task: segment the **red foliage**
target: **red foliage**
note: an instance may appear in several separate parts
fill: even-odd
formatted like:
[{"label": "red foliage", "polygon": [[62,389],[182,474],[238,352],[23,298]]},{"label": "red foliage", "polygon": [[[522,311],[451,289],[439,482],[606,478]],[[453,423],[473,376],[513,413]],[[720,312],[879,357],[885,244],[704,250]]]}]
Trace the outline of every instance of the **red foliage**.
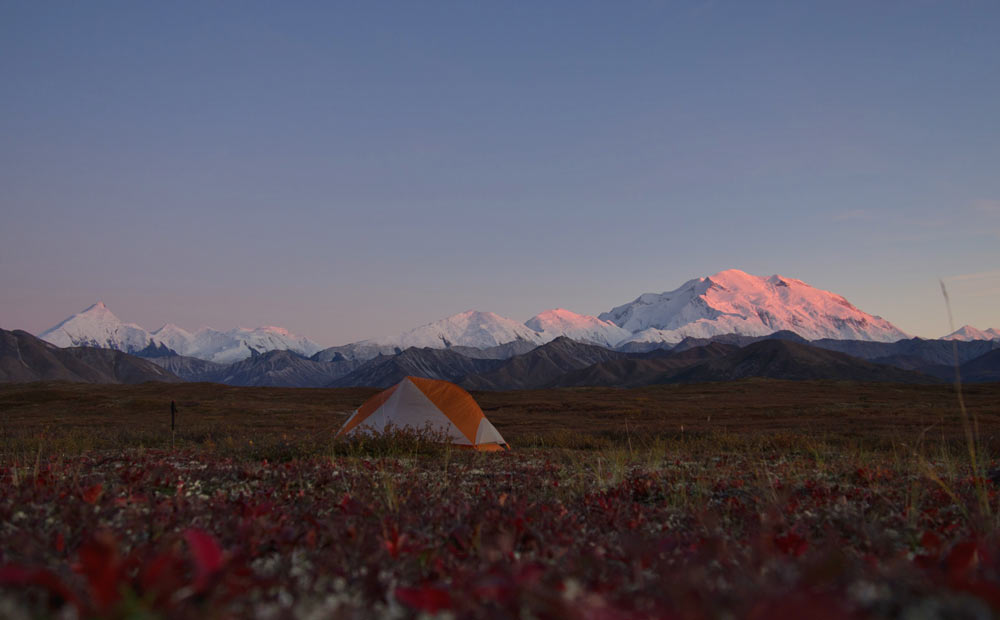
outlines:
[{"label": "red foliage", "polygon": [[808,549],[809,545],[807,540],[794,532],[789,532],[785,534],[776,536],[775,535],[774,542],[779,551],[785,554],[797,557],[802,556]]},{"label": "red foliage", "polygon": [[95,504],[99,499],[103,491],[103,485],[100,484],[96,484],[84,490],[81,495],[83,501],[89,504]]},{"label": "red foliage", "polygon": [[450,609],[452,604],[450,595],[447,590],[433,586],[426,585],[418,587],[396,587],[395,596],[399,601],[416,610],[432,613],[436,613],[440,611]]},{"label": "red foliage", "polygon": [[110,610],[121,597],[123,583],[126,578],[126,563],[119,556],[115,539],[109,532],[102,532],[85,542],[78,551],[79,559],[74,571],[84,576],[87,581],[90,597],[96,609],[100,612]]},{"label": "red foliage", "polygon": [[194,584],[195,589],[200,592],[205,590],[214,576],[223,568],[223,553],[214,539],[209,534],[194,528],[184,531],[184,537],[190,548],[194,561],[196,573]]},{"label": "red foliage", "polygon": [[[551,617],[629,618],[780,617],[846,618],[903,606],[908,599],[966,593],[1000,611],[1000,533],[972,526],[954,500],[929,480],[897,484],[900,473],[847,466],[837,474],[791,469],[784,461],[770,461],[766,485],[747,473],[753,467],[733,456],[696,465],[671,458],[654,470],[636,466],[614,485],[527,454],[485,459],[473,454],[453,457],[444,476],[438,462],[330,460],[281,463],[233,462],[204,455],[147,454],[85,457],[45,471],[42,484],[3,482],[0,508],[0,572],[0,594],[36,617],[70,611],[83,618],[116,618],[143,614],[168,618],[251,616],[261,604],[294,615],[377,617],[403,608],[412,614],[448,611],[459,617]],[[963,476],[952,485],[974,505],[974,490]],[[863,598],[850,589],[857,583],[882,584]],[[394,481],[391,497],[385,491],[387,477]],[[926,484],[914,495],[912,484]],[[582,488],[579,479],[596,481]]]}]

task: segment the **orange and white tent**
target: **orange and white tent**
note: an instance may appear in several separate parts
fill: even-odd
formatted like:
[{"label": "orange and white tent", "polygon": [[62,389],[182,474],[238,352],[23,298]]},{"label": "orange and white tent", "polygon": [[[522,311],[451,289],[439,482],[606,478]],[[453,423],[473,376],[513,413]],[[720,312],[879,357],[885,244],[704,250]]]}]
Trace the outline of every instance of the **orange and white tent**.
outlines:
[{"label": "orange and white tent", "polygon": [[338,437],[355,432],[382,432],[389,427],[398,428],[427,429],[435,433],[444,433],[454,444],[487,451],[507,449],[507,443],[486,417],[479,406],[469,393],[455,384],[446,381],[414,377],[410,376],[393,386],[373,396],[354,412],[338,433]]}]

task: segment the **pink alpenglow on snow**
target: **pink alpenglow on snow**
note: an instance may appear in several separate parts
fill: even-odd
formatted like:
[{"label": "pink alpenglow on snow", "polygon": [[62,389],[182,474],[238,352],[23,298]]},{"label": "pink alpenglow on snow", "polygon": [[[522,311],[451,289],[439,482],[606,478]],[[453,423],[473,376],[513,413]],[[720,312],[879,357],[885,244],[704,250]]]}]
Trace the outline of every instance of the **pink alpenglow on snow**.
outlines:
[{"label": "pink alpenglow on snow", "polygon": [[687,337],[703,338],[730,333],[753,336],[764,336],[778,331],[789,330],[811,340],[824,338],[893,341],[908,338],[907,334],[882,318],[861,311],[839,295],[812,287],[802,281],[777,275],[762,278],[732,268],[707,277],[690,280],[675,290],[659,294],[648,293],[598,316],[634,333],[628,342],[678,342]]},{"label": "pink alpenglow on snow", "polygon": [[1000,330],[993,328],[982,330],[976,328],[969,325],[966,325],[948,335],[942,338],[946,340],[974,341],[981,340],[1000,340]]},{"label": "pink alpenglow on snow", "polygon": [[591,343],[603,346],[613,346],[631,337],[631,332],[612,323],[593,316],[583,315],[561,308],[557,308],[542,312],[528,320],[525,325],[535,331],[540,333],[546,342],[561,336],[567,337],[577,341]]},{"label": "pink alpenglow on snow", "polygon": [[[824,338],[895,341],[909,336],[882,318],[861,311],[840,295],[814,288],[799,280],[780,276],[758,277],[734,269],[689,281],[675,290],[659,294],[647,293],[596,318],[561,308],[545,310],[524,323],[490,312],[469,310],[412,329],[392,337],[379,337],[321,350],[320,345],[280,327],[236,328],[224,332],[205,327],[192,333],[171,323],[150,333],[138,325],[123,322],[102,304],[96,304],[39,335],[56,346],[95,346],[133,352],[152,344],[166,346],[179,354],[227,364],[249,357],[254,351],[289,350],[307,356],[320,352],[320,361],[328,361],[338,355],[355,360],[365,360],[413,347],[441,349],[455,347],[483,349],[506,345],[523,348],[543,344],[561,336],[606,347],[616,347],[629,343],[676,343],[687,337],[704,338],[727,334],[762,336],[787,329],[809,340]],[[966,327],[950,337],[966,339],[990,339],[999,335]]]}]

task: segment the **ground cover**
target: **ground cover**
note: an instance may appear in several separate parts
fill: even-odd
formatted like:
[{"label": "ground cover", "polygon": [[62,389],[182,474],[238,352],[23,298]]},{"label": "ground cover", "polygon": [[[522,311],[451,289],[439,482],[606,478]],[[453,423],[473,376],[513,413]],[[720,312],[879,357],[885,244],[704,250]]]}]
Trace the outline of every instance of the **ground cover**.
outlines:
[{"label": "ground cover", "polygon": [[[782,382],[751,382],[694,389],[576,390],[478,395],[488,414],[516,448],[507,454],[480,454],[429,444],[412,435],[335,444],[329,435],[368,391],[276,390],[204,386],[77,386],[66,384],[0,387],[0,618],[409,617],[425,614],[455,617],[724,618],[990,618],[1000,614],[1000,508],[991,440],[997,427],[997,386],[981,386],[967,394],[968,409],[980,423],[974,468],[953,394],[941,386],[898,388],[812,384],[796,389]],[[186,417],[172,452],[161,411],[166,395],[175,398]],[[833,425],[837,410],[851,423]]]},{"label": "ground cover", "polygon": [[1000,556],[997,552],[997,493],[993,481],[975,481],[956,459],[811,452],[698,455],[661,450],[591,452],[532,450],[496,455],[432,449],[427,454],[410,446],[405,453],[381,457],[350,455],[279,462],[218,456],[209,452],[136,451],[51,459],[42,464],[4,469],[0,505],[0,617],[24,618],[75,613],[82,617],[407,617],[420,613],[447,613],[459,617],[717,618],[722,617],[990,617],[1000,610]]}]

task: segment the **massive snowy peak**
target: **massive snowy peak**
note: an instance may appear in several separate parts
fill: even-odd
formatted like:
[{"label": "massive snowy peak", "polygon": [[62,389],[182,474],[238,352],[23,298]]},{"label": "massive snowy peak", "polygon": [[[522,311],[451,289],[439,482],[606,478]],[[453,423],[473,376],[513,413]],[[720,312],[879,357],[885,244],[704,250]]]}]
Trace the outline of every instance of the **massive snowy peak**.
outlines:
[{"label": "massive snowy peak", "polygon": [[226,331],[203,328],[193,333],[170,323],[151,333],[136,324],[122,322],[102,303],[97,303],[44,332],[38,337],[57,346],[88,346],[118,350],[131,353],[143,351],[150,343],[166,346],[181,355],[222,363],[232,363],[249,357],[253,354],[274,350],[289,350],[308,357],[323,348],[311,341],[279,327],[237,328]]},{"label": "massive snowy peak", "polygon": [[606,347],[613,347],[619,343],[631,337],[631,332],[609,321],[600,319],[596,317],[578,314],[568,310],[558,308],[545,311],[528,320],[525,325],[540,334],[546,343],[562,336],[580,342],[595,344]]},{"label": "massive snowy peak", "polygon": [[676,343],[687,337],[703,338],[732,333],[761,337],[782,330],[792,331],[810,340],[823,338],[869,340],[889,342],[907,338],[906,334],[884,319],[862,312],[839,295],[811,287],[802,281],[777,275],[766,277],[754,276],[738,270],[726,270],[709,277],[690,280],[678,289],[660,294],[644,294],[632,302],[615,308],[598,316],[634,333],[626,342],[655,342]]},{"label": "massive snowy peak", "polygon": [[38,337],[59,347],[83,346],[112,349],[130,353],[144,349],[150,343],[150,333],[136,324],[123,322],[108,309],[103,302],[98,302],[79,313],[72,315],[57,325],[41,333]]},{"label": "massive snowy peak", "polygon": [[373,345],[377,347],[394,347],[402,350],[410,347],[445,348],[453,346],[464,346],[482,349],[520,340],[541,344],[543,340],[540,334],[523,324],[493,313],[469,310],[413,329],[393,338],[384,338],[362,341],[358,345]]},{"label": "massive snowy peak", "polygon": [[991,340],[1000,340],[1000,330],[993,328],[982,330],[976,328],[969,325],[966,325],[941,339],[948,340],[975,341],[982,340],[990,341]]}]

